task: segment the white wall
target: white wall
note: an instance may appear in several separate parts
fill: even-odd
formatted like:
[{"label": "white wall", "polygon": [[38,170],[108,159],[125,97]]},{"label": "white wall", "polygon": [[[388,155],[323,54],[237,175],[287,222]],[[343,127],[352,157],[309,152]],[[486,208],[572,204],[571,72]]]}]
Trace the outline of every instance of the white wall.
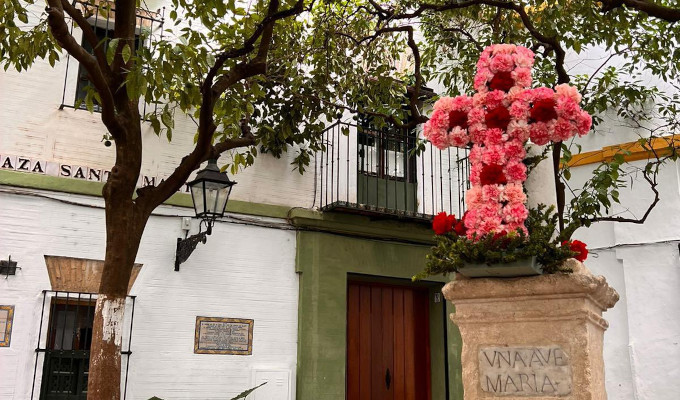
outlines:
[{"label": "white wall", "polygon": [[[576,232],[575,237],[587,243],[592,252],[585,264],[595,273],[604,275],[621,296],[617,306],[604,314],[611,326],[605,334],[605,352],[607,391],[610,399],[670,400],[676,399],[680,390],[680,293],[680,188],[680,163],[670,163],[662,168],[659,177],[660,200],[644,225],[616,223],[598,223],[587,229],[583,228]],[[611,213],[627,217],[642,217],[654,195],[642,179],[638,178],[630,188],[621,192],[621,205],[615,206]],[[571,187],[580,187],[583,181],[589,177],[594,165],[572,168]],[[645,165],[644,160],[631,163],[639,167]]]},{"label": "white wall", "polygon": [[[12,155],[109,170],[113,166],[115,155],[113,147],[105,147],[101,141],[105,130],[99,114],[70,108],[59,109],[62,99],[67,63],[69,68],[65,103],[73,106],[78,68],[77,62],[73,58],[68,62],[65,53],[53,69],[47,61],[38,60],[30,70],[19,73],[11,69],[7,71],[0,70],[0,155]],[[313,166],[308,169],[312,172],[301,176],[290,164],[296,154],[293,150],[278,159],[261,153],[253,166],[237,174],[235,179],[239,184],[232,194],[232,199],[263,203],[307,207],[311,206],[314,196],[314,185]],[[196,126],[190,119],[180,115],[178,110],[171,144],[164,136],[156,137],[149,123],[142,123],[144,150],[141,174],[149,176],[163,178],[171,174],[183,156],[191,152]],[[44,5],[34,4],[34,15],[41,15]],[[220,160],[220,164],[229,162],[230,154],[224,154]],[[153,1],[150,8],[155,9],[163,1]],[[74,29],[74,37],[80,38],[79,29]]]},{"label": "white wall", "polygon": [[[200,244],[179,272],[173,272],[176,238],[181,236],[180,218],[172,215],[188,215],[192,210],[164,207],[149,221],[137,260],[144,265],[131,293],[136,296],[127,399],[147,399],[155,395],[165,399],[226,399],[252,386],[253,369],[264,368],[290,370],[290,385],[293,396],[297,353],[297,306],[298,278],[295,272],[295,231],[219,222],[205,245]],[[30,398],[30,394],[42,303],[42,290],[50,287],[43,254],[102,259],[104,252],[104,225],[100,199],[44,192],[28,192],[78,203],[90,204],[96,207],[72,205],[48,198],[8,193],[9,187],[0,187],[0,254],[4,260],[10,254],[22,269],[7,279],[0,279],[0,304],[16,305],[11,347],[0,349],[0,400],[22,400]],[[253,355],[249,356],[193,354],[193,342],[196,316],[243,318],[254,319]],[[36,394],[40,388],[41,362],[36,383]],[[276,226],[279,220],[261,221]]]}]

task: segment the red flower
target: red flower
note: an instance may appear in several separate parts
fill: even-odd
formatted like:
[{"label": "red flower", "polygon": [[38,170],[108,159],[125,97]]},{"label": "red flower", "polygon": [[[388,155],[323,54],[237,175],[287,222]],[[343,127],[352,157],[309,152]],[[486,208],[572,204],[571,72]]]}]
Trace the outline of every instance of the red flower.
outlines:
[{"label": "red flower", "polygon": [[445,212],[439,212],[434,218],[432,222],[432,227],[436,235],[442,235],[451,232],[455,223],[456,223],[455,215],[449,215]]},{"label": "red flower", "polygon": [[499,165],[495,164],[485,165],[482,169],[480,176],[480,181],[482,185],[499,184],[507,184],[507,179],[503,171],[503,167]]},{"label": "red flower", "polygon": [[550,99],[543,99],[536,101],[530,111],[530,117],[535,121],[544,122],[548,122],[552,120],[557,118],[557,113],[555,109],[556,104],[554,100],[549,98]]},{"label": "red flower", "polygon": [[466,228],[464,224],[463,219],[459,220],[459,222],[458,220],[453,229],[456,234],[460,236],[462,236],[466,235],[467,228]]},{"label": "red flower", "polygon": [[455,110],[448,113],[449,120],[449,129],[459,126],[464,129],[468,129],[468,120],[467,113],[459,110]]},{"label": "red flower", "polygon": [[562,246],[568,245],[571,251],[577,253],[574,258],[581,262],[585,261],[588,255],[588,251],[586,247],[586,244],[578,240],[571,241],[563,241]]},{"label": "red flower", "polygon": [[508,235],[507,231],[504,230],[502,231],[494,234],[492,239],[493,241],[498,243],[499,247],[504,248],[506,248],[510,242],[510,238],[506,235]]},{"label": "red flower", "polygon": [[491,80],[488,87],[492,90],[499,90],[507,92],[514,86],[514,81],[512,77],[510,72],[506,71],[502,71],[495,74]]},{"label": "red flower", "polygon": [[500,106],[493,109],[487,111],[485,117],[485,121],[488,128],[498,128],[504,130],[506,129],[511,119],[510,113],[507,108],[503,106]]}]

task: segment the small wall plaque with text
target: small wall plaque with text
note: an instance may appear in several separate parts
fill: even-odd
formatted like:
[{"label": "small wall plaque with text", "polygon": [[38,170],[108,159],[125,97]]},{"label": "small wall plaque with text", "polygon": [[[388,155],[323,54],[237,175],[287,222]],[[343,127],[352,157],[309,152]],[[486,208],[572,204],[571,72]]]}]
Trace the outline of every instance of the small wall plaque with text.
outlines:
[{"label": "small wall plaque with text", "polygon": [[0,347],[9,347],[10,343],[14,310],[14,305],[0,305]]},{"label": "small wall plaque with text", "polygon": [[213,317],[205,317],[197,316],[196,320],[194,349],[194,353],[199,354],[219,354],[248,355],[252,355],[253,326],[254,320],[250,319],[223,318]]},{"label": "small wall plaque with text", "polygon": [[572,390],[572,375],[571,366],[567,354],[558,346],[538,346],[534,347],[484,347],[479,349],[479,377],[482,390],[487,393],[497,396],[529,397],[536,396],[564,396],[570,394]]}]

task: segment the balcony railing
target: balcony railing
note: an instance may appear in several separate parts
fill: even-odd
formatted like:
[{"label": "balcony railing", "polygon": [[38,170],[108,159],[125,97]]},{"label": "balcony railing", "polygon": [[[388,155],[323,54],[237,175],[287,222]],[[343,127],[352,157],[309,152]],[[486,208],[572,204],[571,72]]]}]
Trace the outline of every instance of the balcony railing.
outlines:
[{"label": "balcony railing", "polygon": [[391,216],[403,219],[428,220],[441,211],[458,215],[464,210],[464,194],[468,187],[469,165],[466,150],[453,148],[439,150],[428,143],[418,143],[416,130],[390,129],[376,129],[368,124],[356,124],[337,122],[326,129],[323,135],[325,150],[317,156],[317,203],[323,211],[340,211],[375,216]]}]

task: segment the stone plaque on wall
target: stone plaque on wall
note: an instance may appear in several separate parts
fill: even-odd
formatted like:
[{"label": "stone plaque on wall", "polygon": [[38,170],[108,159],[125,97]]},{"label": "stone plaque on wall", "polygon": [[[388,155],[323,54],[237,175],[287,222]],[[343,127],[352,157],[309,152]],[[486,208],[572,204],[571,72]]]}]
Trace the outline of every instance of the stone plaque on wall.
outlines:
[{"label": "stone plaque on wall", "polygon": [[479,351],[479,377],[482,390],[487,393],[497,396],[529,397],[534,396],[564,396],[570,394],[572,390],[572,371],[568,356],[559,346],[537,346],[535,347],[482,347]]},{"label": "stone plaque on wall", "polygon": [[0,347],[9,347],[10,345],[12,326],[14,310],[14,306],[10,305],[0,305]]},{"label": "stone plaque on wall", "polygon": [[254,320],[250,319],[221,318],[211,317],[202,317],[198,316],[196,322],[194,348],[194,353],[201,354],[219,354],[248,355],[252,355],[253,326]]}]

